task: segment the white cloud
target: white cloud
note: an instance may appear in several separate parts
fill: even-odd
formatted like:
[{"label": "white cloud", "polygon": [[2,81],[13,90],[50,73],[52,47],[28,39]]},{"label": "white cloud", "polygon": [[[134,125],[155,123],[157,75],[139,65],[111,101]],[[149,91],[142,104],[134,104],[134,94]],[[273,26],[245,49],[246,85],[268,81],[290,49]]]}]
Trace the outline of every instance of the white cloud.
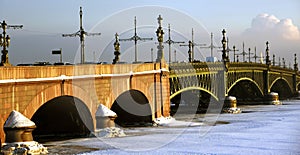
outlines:
[{"label": "white cloud", "polygon": [[284,19],[278,19],[276,16],[267,14],[258,14],[252,21],[251,27],[245,31],[244,36],[247,37],[257,37],[261,38],[261,37],[265,39],[276,38],[279,40],[300,40],[300,35],[299,28],[293,24],[292,20],[288,18]]}]

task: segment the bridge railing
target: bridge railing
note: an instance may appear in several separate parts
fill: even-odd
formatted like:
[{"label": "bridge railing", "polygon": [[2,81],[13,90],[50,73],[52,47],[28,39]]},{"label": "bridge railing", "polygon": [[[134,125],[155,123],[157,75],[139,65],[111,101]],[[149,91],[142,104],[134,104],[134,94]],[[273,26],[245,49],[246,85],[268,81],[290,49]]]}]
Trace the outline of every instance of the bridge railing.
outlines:
[{"label": "bridge railing", "polygon": [[173,63],[169,64],[170,75],[175,74],[187,73],[202,72],[218,71],[223,70],[223,63],[219,62],[215,63],[207,62],[198,62],[190,63],[182,62],[180,63]]}]

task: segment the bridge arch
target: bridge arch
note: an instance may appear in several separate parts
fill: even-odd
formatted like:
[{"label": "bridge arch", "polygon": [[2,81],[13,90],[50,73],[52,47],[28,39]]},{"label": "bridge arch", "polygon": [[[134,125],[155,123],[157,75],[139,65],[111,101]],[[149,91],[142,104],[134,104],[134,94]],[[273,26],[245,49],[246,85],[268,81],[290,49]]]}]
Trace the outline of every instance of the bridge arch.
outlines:
[{"label": "bridge arch", "polygon": [[182,89],[181,89],[175,93],[172,94],[170,98],[171,104],[171,115],[176,118],[177,115],[180,116],[180,114],[189,114],[202,113],[206,113],[209,108],[210,107],[214,107],[211,109],[214,109],[218,107],[219,100],[217,96],[211,92],[203,88],[199,87],[187,87]]},{"label": "bridge arch", "polygon": [[[288,81],[288,80],[282,77],[280,77],[276,78],[272,83],[271,82],[270,89],[274,86],[274,84],[280,80],[286,81],[285,82],[288,86],[290,89],[291,91],[292,89],[292,87]],[[300,82],[299,83],[300,85]]]},{"label": "bridge arch", "polygon": [[285,98],[290,97],[294,94],[292,93],[293,91],[292,86],[290,84],[287,79],[280,77],[276,78],[271,84],[270,87],[270,91],[279,93],[279,97],[281,98]]},{"label": "bridge arch", "polygon": [[[72,109],[74,109],[72,111],[73,115],[80,116],[80,118],[83,124],[83,125],[87,128],[82,130],[84,134],[89,132],[90,131],[94,131],[95,127],[94,125],[95,123],[95,116],[92,114],[95,114],[96,108],[96,104],[93,104],[93,103],[89,94],[87,91],[75,85],[71,84],[64,84],[63,89],[60,83],[54,83],[56,84],[52,84],[38,92],[37,92],[35,96],[24,109],[23,114],[27,117],[32,119],[33,120],[37,120],[38,115],[43,115],[41,114],[37,114],[40,109],[44,107],[48,108],[52,106],[47,103],[52,103],[58,101],[65,101],[69,104],[63,105]],[[54,105],[55,109],[60,109],[58,105]],[[75,114],[74,106],[71,104],[75,105],[75,108],[77,112],[77,114]],[[41,126],[38,123],[37,126]],[[79,121],[79,119],[76,120]],[[81,122],[76,122],[79,123]],[[50,133],[45,133],[48,134]]]},{"label": "bridge arch", "polygon": [[236,86],[239,82],[244,81],[249,81],[253,83],[258,89],[261,95],[263,96],[264,94],[262,89],[258,84],[257,82],[250,78],[244,77],[242,78],[241,78],[237,80],[228,88],[228,92],[230,92],[234,86]]},{"label": "bridge arch", "polygon": [[217,101],[219,101],[218,97],[216,95],[209,91],[203,88],[199,87],[187,87],[182,89],[181,89],[178,91],[174,93],[170,96],[170,100],[179,94],[185,91],[194,90],[200,90],[205,92],[209,94]]},{"label": "bridge arch", "polygon": [[126,91],[119,95],[113,103],[111,109],[113,111],[119,116],[115,119],[115,123],[120,126],[144,125],[150,123],[152,123],[152,111],[151,106],[148,99],[145,95],[145,94],[138,90],[132,89]]},{"label": "bridge arch", "polygon": [[93,103],[89,93],[87,91],[80,87],[72,84],[64,84],[63,88],[65,89],[63,90],[62,91],[61,84],[57,83],[59,84],[54,84],[38,92],[25,108],[24,112],[23,113],[26,117],[31,118],[35,113],[42,105],[55,98],[62,96],[71,96],[75,97],[79,99],[92,111],[90,111],[93,115],[96,111],[97,105]]},{"label": "bridge arch", "polygon": [[36,124],[37,128],[33,132],[35,139],[40,139],[44,140],[61,138],[65,139],[77,137],[88,136],[92,132],[94,128],[93,119],[90,111],[83,101],[75,97],[71,96],[59,96],[47,102],[40,107],[34,114],[31,119]]},{"label": "bridge arch", "polygon": [[261,87],[257,84],[257,82],[252,79],[244,77],[237,80],[229,87],[228,91],[228,95],[231,96],[235,96],[237,99],[238,104],[256,104],[261,102],[264,96],[264,94]]},{"label": "bridge arch", "polygon": [[295,91],[300,91],[300,80],[296,85],[296,89],[298,89]]}]

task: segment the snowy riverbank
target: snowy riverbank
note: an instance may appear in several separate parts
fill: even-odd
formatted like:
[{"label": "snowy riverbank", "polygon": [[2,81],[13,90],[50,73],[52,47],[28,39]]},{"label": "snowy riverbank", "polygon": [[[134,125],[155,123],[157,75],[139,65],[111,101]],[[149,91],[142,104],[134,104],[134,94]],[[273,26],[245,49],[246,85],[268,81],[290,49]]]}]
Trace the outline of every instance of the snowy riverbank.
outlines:
[{"label": "snowy riverbank", "polygon": [[171,125],[155,127],[131,128],[125,128],[124,131],[128,136],[116,138],[93,138],[79,139],[62,143],[65,145],[87,147],[98,150],[86,154],[235,154],[280,154],[284,155],[289,154],[300,154],[300,101],[284,101],[282,105],[276,105],[244,106],[240,107],[244,112],[240,114],[220,114],[215,124],[205,124],[203,121],[203,115],[197,115],[193,122],[194,126],[189,123],[181,121],[186,119],[184,115],[178,117]]}]

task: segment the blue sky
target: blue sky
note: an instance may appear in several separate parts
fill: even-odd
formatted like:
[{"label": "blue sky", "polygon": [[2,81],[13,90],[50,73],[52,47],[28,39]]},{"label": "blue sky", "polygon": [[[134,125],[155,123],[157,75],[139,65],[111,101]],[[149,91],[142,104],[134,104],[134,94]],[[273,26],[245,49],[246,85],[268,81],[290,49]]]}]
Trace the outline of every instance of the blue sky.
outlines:
[{"label": "blue sky", "polygon": [[[5,20],[10,24],[24,24],[23,30],[9,30],[12,39],[12,43],[9,49],[10,60],[13,64],[40,61],[48,61],[53,62],[58,60],[58,57],[50,55],[52,49],[63,48],[65,61],[74,61],[79,45],[79,38],[62,38],[61,33],[73,33],[79,30],[79,7],[83,6],[83,19],[85,31],[100,32],[104,35],[99,37],[87,38],[86,45],[87,61],[93,61],[94,52],[97,60],[106,52],[113,49],[105,48],[113,39],[115,31],[119,33],[124,32],[124,37],[132,37],[133,16],[137,16],[138,22],[138,26],[149,26],[154,28],[145,30],[140,29],[140,36],[151,37],[155,37],[155,32],[157,24],[156,18],[152,17],[151,9],[143,11],[143,6],[161,7],[164,9],[154,9],[153,14],[165,16],[163,23],[165,28],[170,21],[175,33],[181,34],[186,37],[174,36],[174,39],[190,39],[190,34],[191,28],[195,28],[195,42],[210,44],[209,32],[213,32],[215,36],[215,43],[220,44],[221,30],[226,27],[231,45],[235,44],[240,50],[243,41],[245,41],[246,46],[253,49],[256,45],[259,52],[264,51],[264,41],[270,38],[271,52],[288,60],[292,60],[292,54],[300,51],[298,34],[292,38],[280,38],[284,34],[295,34],[296,29],[300,27],[300,2],[296,0],[283,1],[277,0],[253,0],[249,1],[231,0],[222,1],[220,0],[190,0],[186,1],[164,0],[137,0],[123,1],[119,0],[103,1],[61,1],[57,0],[45,1],[31,0],[27,1],[15,0],[2,0],[0,3],[0,21]],[[144,43],[140,43],[139,50],[143,56],[142,51],[149,51],[150,46],[157,46]],[[257,28],[266,27],[270,21],[273,25],[269,33],[263,34],[267,31],[258,31]],[[182,52],[182,60],[186,59],[187,49],[174,45],[173,49],[177,49]],[[121,49],[130,53],[132,43],[124,43],[121,43]],[[208,52],[204,49],[198,49],[202,55],[197,59],[202,59],[207,56]],[[114,57],[106,56],[102,61],[111,61]],[[254,19],[256,27],[250,26]],[[183,18],[179,19],[178,18],[180,13]],[[144,50],[142,44],[146,44]],[[264,13],[264,16],[257,16]],[[207,33],[202,33],[203,29]],[[165,48],[165,52],[169,49]],[[127,57],[131,57],[129,53]],[[148,55],[145,59],[149,59]],[[283,30],[286,28],[290,30]]]}]

